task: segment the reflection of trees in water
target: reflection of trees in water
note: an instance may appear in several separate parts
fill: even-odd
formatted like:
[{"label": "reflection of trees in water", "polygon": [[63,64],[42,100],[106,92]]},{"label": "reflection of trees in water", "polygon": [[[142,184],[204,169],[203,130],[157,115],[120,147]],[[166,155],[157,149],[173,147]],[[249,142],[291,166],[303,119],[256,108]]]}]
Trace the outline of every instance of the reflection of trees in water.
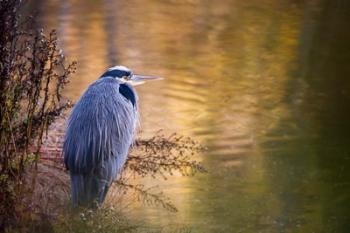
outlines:
[{"label": "reflection of trees in water", "polygon": [[105,0],[104,3],[104,8],[105,20],[104,24],[106,36],[106,43],[107,47],[106,48],[108,64],[109,67],[114,66],[119,64],[118,61],[118,55],[116,47],[118,28],[117,27],[118,24],[116,15],[118,14],[118,8],[116,2],[116,1],[109,0]]},{"label": "reflection of trees in water", "polygon": [[316,25],[315,33],[312,35],[314,42],[308,49],[309,53],[309,59],[305,61],[306,65],[304,68],[304,79],[310,85],[306,95],[308,99],[302,107],[306,110],[311,110],[310,119],[310,123],[317,136],[315,141],[317,157],[315,162],[320,170],[319,178],[322,182],[320,187],[321,191],[321,214],[324,221],[324,227],[325,231],[346,232],[348,229],[349,218],[348,213],[350,209],[349,202],[350,202],[348,194],[350,190],[348,183],[350,179],[350,172],[346,168],[350,163],[347,151],[349,151],[350,139],[349,135],[350,127],[350,82],[350,68],[349,64],[350,56],[350,33],[349,29],[350,16],[349,12],[350,8],[350,4],[345,1],[334,1],[324,0],[322,6]]},{"label": "reflection of trees in water", "polygon": [[[205,15],[208,19],[208,27],[203,27],[201,34],[195,34],[196,38],[202,38],[211,33],[214,42],[208,41],[208,57],[201,57],[203,64],[210,60],[215,66],[211,67],[203,66],[197,70],[202,77],[206,77],[210,85],[206,97],[206,102],[212,110],[205,120],[215,122],[219,132],[212,140],[208,142],[212,149],[211,156],[217,159],[210,161],[212,167],[221,167],[213,172],[207,180],[201,180],[201,185],[208,189],[204,197],[200,197],[205,204],[204,208],[197,207],[190,210],[197,219],[213,216],[209,225],[215,229],[227,230],[238,229],[254,229],[267,228],[270,233],[277,225],[278,216],[283,215],[283,207],[279,197],[273,197],[273,181],[263,164],[271,158],[266,158],[265,147],[255,144],[270,130],[278,126],[280,121],[289,117],[289,110],[287,105],[283,102],[289,77],[289,70],[293,67],[298,36],[299,10],[292,5],[274,4],[267,7],[257,7],[253,4],[246,3],[241,5],[227,5],[226,14],[221,16],[221,21],[215,22],[223,27],[218,29],[216,35],[210,28],[212,18],[209,11],[205,11]],[[229,146],[230,150],[226,153],[222,153],[222,144],[226,140],[224,146]],[[276,133],[270,140],[281,140],[282,135]],[[204,194],[194,192],[194,200]],[[234,163],[230,161],[241,161],[241,163]],[[241,165],[235,168],[234,164]],[[212,204],[209,200],[215,200]]]},{"label": "reflection of trees in water", "polygon": [[[348,64],[350,53],[349,47],[350,35],[348,30],[349,14],[349,5],[343,1],[322,1],[316,4],[306,3],[303,19],[302,32],[300,39],[299,64],[296,71],[292,73],[292,78],[289,82],[286,101],[292,112],[292,119],[296,125],[298,139],[278,146],[283,149],[272,154],[277,159],[273,161],[279,164],[278,169],[272,164],[266,164],[271,171],[271,178],[275,185],[276,193],[280,193],[279,198],[286,214],[279,220],[284,224],[290,227],[298,225],[303,226],[303,230],[325,232],[346,232],[349,220],[347,216],[349,209],[349,188],[347,184],[350,174],[345,168],[349,161],[345,152],[349,150],[349,140],[348,133],[350,129],[349,118],[349,100],[350,83],[349,79],[350,69]],[[284,130],[285,122],[283,121],[273,132]]]}]

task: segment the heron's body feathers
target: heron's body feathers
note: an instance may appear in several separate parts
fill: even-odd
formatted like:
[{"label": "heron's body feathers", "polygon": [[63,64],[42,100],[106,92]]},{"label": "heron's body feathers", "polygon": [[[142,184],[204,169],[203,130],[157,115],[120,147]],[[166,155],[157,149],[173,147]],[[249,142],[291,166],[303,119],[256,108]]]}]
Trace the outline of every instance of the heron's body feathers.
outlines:
[{"label": "heron's body feathers", "polygon": [[103,200],[111,183],[125,164],[129,148],[133,141],[134,134],[138,116],[137,111],[137,96],[133,88],[112,77],[105,77],[98,80],[90,86],[73,108],[68,124],[63,150],[65,165],[71,174],[72,188],[72,199],[74,204],[89,203],[96,199],[100,204]]}]

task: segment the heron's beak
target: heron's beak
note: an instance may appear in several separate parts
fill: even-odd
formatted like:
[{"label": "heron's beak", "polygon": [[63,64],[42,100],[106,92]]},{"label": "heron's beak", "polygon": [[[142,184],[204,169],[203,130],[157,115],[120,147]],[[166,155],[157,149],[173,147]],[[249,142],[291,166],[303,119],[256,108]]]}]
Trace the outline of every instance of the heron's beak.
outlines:
[{"label": "heron's beak", "polygon": [[134,86],[141,85],[148,81],[158,80],[162,80],[163,79],[162,77],[154,76],[148,76],[140,75],[134,74],[136,75],[132,75],[132,77],[128,80],[130,84]]}]

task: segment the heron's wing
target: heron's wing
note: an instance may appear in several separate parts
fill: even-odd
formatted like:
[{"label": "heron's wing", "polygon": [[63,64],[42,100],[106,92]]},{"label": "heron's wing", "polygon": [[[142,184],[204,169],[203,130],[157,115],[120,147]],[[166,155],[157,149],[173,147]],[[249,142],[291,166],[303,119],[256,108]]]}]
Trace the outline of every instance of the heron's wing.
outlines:
[{"label": "heron's wing", "polygon": [[66,167],[73,173],[90,173],[95,172],[105,166],[107,162],[113,161],[114,165],[113,169],[119,170],[124,165],[128,151],[133,139],[137,118],[137,108],[119,92],[119,82],[111,78],[105,78],[97,81],[90,86],[75,106],[71,114],[68,125],[63,150]]}]

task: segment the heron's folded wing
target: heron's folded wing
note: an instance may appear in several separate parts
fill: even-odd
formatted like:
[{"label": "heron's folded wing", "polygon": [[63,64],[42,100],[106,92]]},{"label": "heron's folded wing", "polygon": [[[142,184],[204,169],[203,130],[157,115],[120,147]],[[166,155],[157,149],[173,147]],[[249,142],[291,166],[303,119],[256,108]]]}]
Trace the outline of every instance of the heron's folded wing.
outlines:
[{"label": "heron's folded wing", "polygon": [[108,160],[112,157],[116,158],[116,165],[118,170],[122,167],[125,162],[129,147],[132,142],[137,118],[137,111],[134,105],[119,93],[119,83],[113,79],[100,79],[89,87],[77,103],[72,111],[69,121],[66,134],[63,150],[66,166],[71,172],[82,173],[89,173],[94,172],[99,169],[104,165],[104,161]]}]

